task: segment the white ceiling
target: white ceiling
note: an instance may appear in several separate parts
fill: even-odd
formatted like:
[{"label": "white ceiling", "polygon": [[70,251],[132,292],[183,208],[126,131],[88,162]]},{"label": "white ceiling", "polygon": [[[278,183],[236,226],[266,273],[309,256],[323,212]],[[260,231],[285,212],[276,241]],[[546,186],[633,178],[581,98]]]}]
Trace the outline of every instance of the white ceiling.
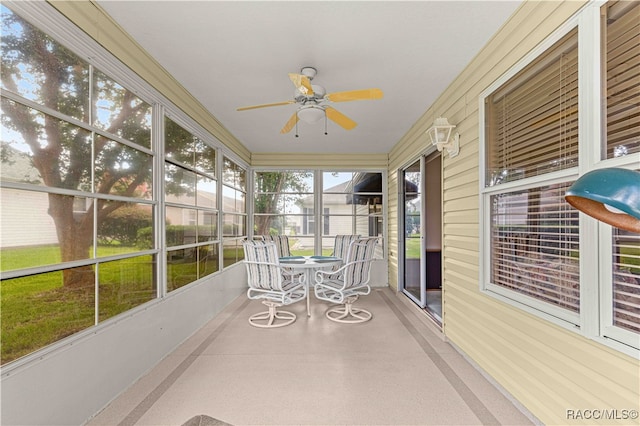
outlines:
[{"label": "white ceiling", "polygon": [[[128,1],[98,0],[100,5],[252,152],[273,152],[388,153],[393,147],[496,32],[519,5],[520,1],[164,1]],[[288,105],[237,112],[237,107],[292,100],[295,89],[287,73],[299,73],[302,66],[313,66],[319,71],[312,83],[324,86],[328,93],[367,88],[380,88],[384,93],[383,99],[335,103],[331,105],[358,123],[355,129],[346,131],[329,120],[328,135],[324,136],[324,120],[312,125],[300,122],[298,126],[299,137],[295,138],[295,129],[283,135],[280,130],[298,106]]]}]

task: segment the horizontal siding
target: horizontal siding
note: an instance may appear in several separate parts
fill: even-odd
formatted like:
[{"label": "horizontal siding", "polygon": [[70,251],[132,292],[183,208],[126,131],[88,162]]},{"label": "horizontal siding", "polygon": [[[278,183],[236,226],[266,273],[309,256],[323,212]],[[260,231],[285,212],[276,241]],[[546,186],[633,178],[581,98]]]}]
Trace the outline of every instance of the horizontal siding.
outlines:
[{"label": "horizontal siding", "polygon": [[[424,133],[436,117],[445,116],[458,127],[454,130],[460,133],[460,155],[452,159],[445,154],[443,164],[443,330],[447,338],[463,351],[545,424],[568,424],[567,409],[638,409],[640,395],[640,364],[637,360],[583,337],[579,333],[564,329],[480,292],[479,213],[479,95],[491,84],[583,6],[583,1],[551,2],[524,2],[515,14],[404,136],[389,154],[390,179],[389,188],[396,188],[398,178],[394,171],[418,158],[424,151],[427,143]],[[397,286],[398,258],[390,259],[390,280]],[[394,227],[397,222],[397,212],[389,211],[389,226]],[[616,423],[608,419],[602,423]]]}]

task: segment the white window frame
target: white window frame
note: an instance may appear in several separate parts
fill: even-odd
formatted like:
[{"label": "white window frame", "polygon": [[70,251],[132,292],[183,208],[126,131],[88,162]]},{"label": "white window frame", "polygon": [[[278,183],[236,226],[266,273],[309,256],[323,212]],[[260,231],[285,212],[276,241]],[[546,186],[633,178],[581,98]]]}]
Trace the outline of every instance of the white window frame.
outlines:
[{"label": "white window frame", "polygon": [[[607,1],[596,1],[588,4],[578,12],[480,94],[479,101],[479,180],[480,260],[479,283],[481,292],[566,329],[572,330],[590,339],[637,358],[640,354],[640,335],[613,325],[612,233],[611,227],[582,213],[579,218],[580,254],[580,313],[573,313],[490,282],[491,225],[490,220],[490,197],[495,194],[573,180],[591,170],[607,167],[640,168],[640,156],[636,154],[610,159],[601,159],[600,137],[602,133],[601,108],[601,46],[600,9]],[[579,166],[568,169],[485,188],[486,178],[485,99],[526,66],[546,51],[556,42],[578,26],[579,96]]]}]

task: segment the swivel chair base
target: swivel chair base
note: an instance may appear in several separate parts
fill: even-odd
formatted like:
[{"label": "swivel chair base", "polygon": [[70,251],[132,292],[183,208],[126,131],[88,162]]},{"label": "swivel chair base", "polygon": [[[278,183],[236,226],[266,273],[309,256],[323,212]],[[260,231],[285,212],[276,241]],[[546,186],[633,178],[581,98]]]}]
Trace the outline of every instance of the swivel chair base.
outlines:
[{"label": "swivel chair base", "polygon": [[344,305],[329,309],[325,315],[330,320],[341,323],[360,323],[368,321],[372,318],[372,313],[364,309],[354,307],[353,304],[357,299],[357,295],[346,299]]},{"label": "swivel chair base", "polygon": [[281,304],[269,301],[263,301],[262,303],[268,306],[269,310],[265,312],[256,313],[249,318],[249,323],[253,326],[261,328],[275,328],[289,325],[296,321],[296,314],[288,311],[277,310],[277,307],[282,306]]}]

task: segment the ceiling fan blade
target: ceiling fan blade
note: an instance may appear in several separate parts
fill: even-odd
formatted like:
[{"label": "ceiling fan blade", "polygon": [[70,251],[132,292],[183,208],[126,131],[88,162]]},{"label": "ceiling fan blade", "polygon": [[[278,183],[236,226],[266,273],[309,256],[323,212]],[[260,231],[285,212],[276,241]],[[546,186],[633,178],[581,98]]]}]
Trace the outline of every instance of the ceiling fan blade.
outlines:
[{"label": "ceiling fan blade", "polygon": [[326,107],[325,110],[326,115],[328,118],[347,130],[351,130],[357,126],[357,123],[335,109],[331,107]]},{"label": "ceiling fan blade", "polygon": [[374,88],[366,89],[347,91],[331,93],[326,95],[325,98],[326,99],[333,102],[341,102],[359,100],[365,100],[380,99],[383,97],[383,93],[380,89]]},{"label": "ceiling fan blade", "polygon": [[308,77],[300,74],[289,73],[289,77],[295,86],[298,91],[304,95],[309,96],[314,94],[310,81]]},{"label": "ceiling fan blade", "polygon": [[237,108],[237,111],[242,111],[260,108],[268,107],[285,105],[297,103],[296,102],[295,100],[289,100],[291,101],[286,101],[274,103],[265,104],[257,105],[250,106]]},{"label": "ceiling fan blade", "polygon": [[281,130],[280,133],[283,134],[287,133],[292,130],[298,121],[297,111],[296,111]]}]

